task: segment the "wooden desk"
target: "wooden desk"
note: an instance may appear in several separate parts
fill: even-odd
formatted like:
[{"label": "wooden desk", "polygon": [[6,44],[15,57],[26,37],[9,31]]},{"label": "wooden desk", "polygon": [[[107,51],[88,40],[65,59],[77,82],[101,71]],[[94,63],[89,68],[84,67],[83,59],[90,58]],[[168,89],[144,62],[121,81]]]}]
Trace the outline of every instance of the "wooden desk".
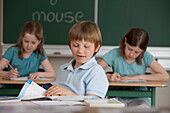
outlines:
[{"label": "wooden desk", "polygon": [[[4,95],[7,96],[18,96],[19,92],[20,92],[21,88],[0,88],[0,96]],[[10,80],[0,79],[0,84],[21,84],[21,85],[25,84],[26,81],[22,81]],[[42,85],[48,83],[56,81],[54,79],[52,80],[34,80],[35,83]]]},{"label": "wooden desk", "polygon": [[23,102],[24,101],[17,103],[4,103],[0,104],[0,109],[1,113],[168,113],[170,112],[170,108],[153,108],[147,109],[139,108],[137,109],[129,107],[119,108],[100,108],[102,107],[97,108],[93,108],[86,106],[40,106],[31,102],[32,101],[27,101]]},{"label": "wooden desk", "polygon": [[[156,87],[167,87],[167,84],[163,82],[154,82],[138,83],[130,83],[114,82],[110,82],[109,87],[109,91],[108,89],[107,96],[110,97],[147,97],[151,98],[151,103],[152,107],[155,107],[155,101],[156,93],[155,95],[156,89]],[[129,90],[116,90],[111,88],[114,87],[119,87],[117,88],[124,87],[148,87],[151,89],[147,91]]]}]

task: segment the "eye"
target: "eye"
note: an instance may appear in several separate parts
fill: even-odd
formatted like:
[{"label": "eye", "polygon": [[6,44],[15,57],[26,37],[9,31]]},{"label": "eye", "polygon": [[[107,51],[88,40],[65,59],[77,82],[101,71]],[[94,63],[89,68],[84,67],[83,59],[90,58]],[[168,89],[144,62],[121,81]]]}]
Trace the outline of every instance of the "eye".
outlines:
[{"label": "eye", "polygon": [[24,40],[25,43],[28,43],[30,41]]},{"label": "eye", "polygon": [[90,45],[86,45],[83,47],[88,48],[90,47]]},{"label": "eye", "polygon": [[128,49],[129,51],[133,51],[133,49],[129,48]]},{"label": "eye", "polygon": [[36,44],[36,42],[32,42],[32,44]]},{"label": "eye", "polygon": [[78,47],[79,45],[75,43],[73,43],[73,47]]},{"label": "eye", "polygon": [[136,54],[139,54],[139,52],[135,51]]}]

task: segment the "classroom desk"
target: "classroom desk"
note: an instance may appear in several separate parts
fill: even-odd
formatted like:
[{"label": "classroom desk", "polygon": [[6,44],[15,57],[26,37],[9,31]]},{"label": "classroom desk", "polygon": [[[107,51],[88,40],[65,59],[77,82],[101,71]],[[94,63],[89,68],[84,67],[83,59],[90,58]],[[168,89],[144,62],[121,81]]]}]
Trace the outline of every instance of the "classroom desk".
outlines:
[{"label": "classroom desk", "polygon": [[[10,95],[14,96],[17,96],[19,93],[22,87],[20,88],[0,88],[0,96],[4,95],[5,96],[12,96]],[[26,81],[20,81],[12,80],[0,79],[0,84],[22,84],[20,85],[25,84]],[[40,85],[41,85],[48,83],[53,82],[56,80],[54,79],[52,80],[34,80],[34,82]]]},{"label": "classroom desk", "polygon": [[22,102],[14,103],[1,103],[0,105],[0,109],[1,113],[168,113],[170,112],[170,108],[152,108],[148,109],[138,108],[137,109],[132,107],[116,108],[104,108],[100,107],[96,108],[92,108],[87,106],[55,106],[57,105],[49,106],[42,106],[35,104],[30,101],[20,101]]},{"label": "classroom desk", "polygon": [[[110,82],[109,85],[109,89],[107,93],[107,96],[110,97],[147,97],[151,98],[151,106],[154,107],[155,107],[155,102],[156,92],[155,94],[156,90],[156,87],[167,87],[167,84],[163,82],[154,82],[138,83],[131,83],[115,82]],[[148,87],[151,89],[147,91],[129,90],[118,90],[124,87],[124,88],[129,87]],[[115,88],[118,88],[116,91]]]}]

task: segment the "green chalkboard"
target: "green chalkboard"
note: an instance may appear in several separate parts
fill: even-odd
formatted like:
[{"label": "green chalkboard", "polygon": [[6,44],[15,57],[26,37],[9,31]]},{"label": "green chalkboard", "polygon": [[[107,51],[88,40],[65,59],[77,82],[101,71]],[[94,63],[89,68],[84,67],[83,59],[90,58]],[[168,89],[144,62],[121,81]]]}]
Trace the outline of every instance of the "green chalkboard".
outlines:
[{"label": "green chalkboard", "polygon": [[102,32],[103,40],[103,45],[110,45],[117,46],[119,41],[125,34],[130,29],[134,27],[139,27],[143,28],[148,31],[150,37],[149,46],[164,47],[170,47],[170,0],[98,0],[98,9],[99,7],[98,14],[98,23],[100,28]]},{"label": "green chalkboard", "polygon": [[16,43],[21,31],[21,29],[23,25],[26,21],[31,21],[33,20],[38,22],[43,26],[44,30],[45,44],[60,45],[67,45],[67,37],[69,30],[73,24],[77,22],[77,21],[86,20],[93,21],[94,23],[94,11],[95,1],[93,0],[3,0],[3,43],[7,44],[5,43],[11,44]]}]

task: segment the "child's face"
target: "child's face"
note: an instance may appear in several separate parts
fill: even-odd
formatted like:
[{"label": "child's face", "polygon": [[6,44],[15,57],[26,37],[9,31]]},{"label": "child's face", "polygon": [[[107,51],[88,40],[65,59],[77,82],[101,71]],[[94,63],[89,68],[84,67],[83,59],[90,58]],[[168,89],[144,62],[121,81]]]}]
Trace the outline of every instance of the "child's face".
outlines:
[{"label": "child's face", "polygon": [[124,48],[125,56],[126,60],[132,60],[130,61],[135,60],[136,60],[136,58],[144,51],[138,47],[136,47],[132,46],[127,43],[125,43],[125,50]]},{"label": "child's face", "polygon": [[31,53],[37,49],[37,47],[40,43],[40,41],[35,37],[36,36],[28,33],[26,33],[22,40],[23,46],[24,49],[26,53]]},{"label": "child's face", "polygon": [[92,42],[81,40],[83,41],[71,41],[70,47],[74,58],[75,58],[76,62],[75,66],[74,67],[76,68],[82,65],[90,59],[91,59],[92,55],[93,57],[94,52],[97,52],[98,48],[96,50],[95,47],[94,43],[90,43]]}]

